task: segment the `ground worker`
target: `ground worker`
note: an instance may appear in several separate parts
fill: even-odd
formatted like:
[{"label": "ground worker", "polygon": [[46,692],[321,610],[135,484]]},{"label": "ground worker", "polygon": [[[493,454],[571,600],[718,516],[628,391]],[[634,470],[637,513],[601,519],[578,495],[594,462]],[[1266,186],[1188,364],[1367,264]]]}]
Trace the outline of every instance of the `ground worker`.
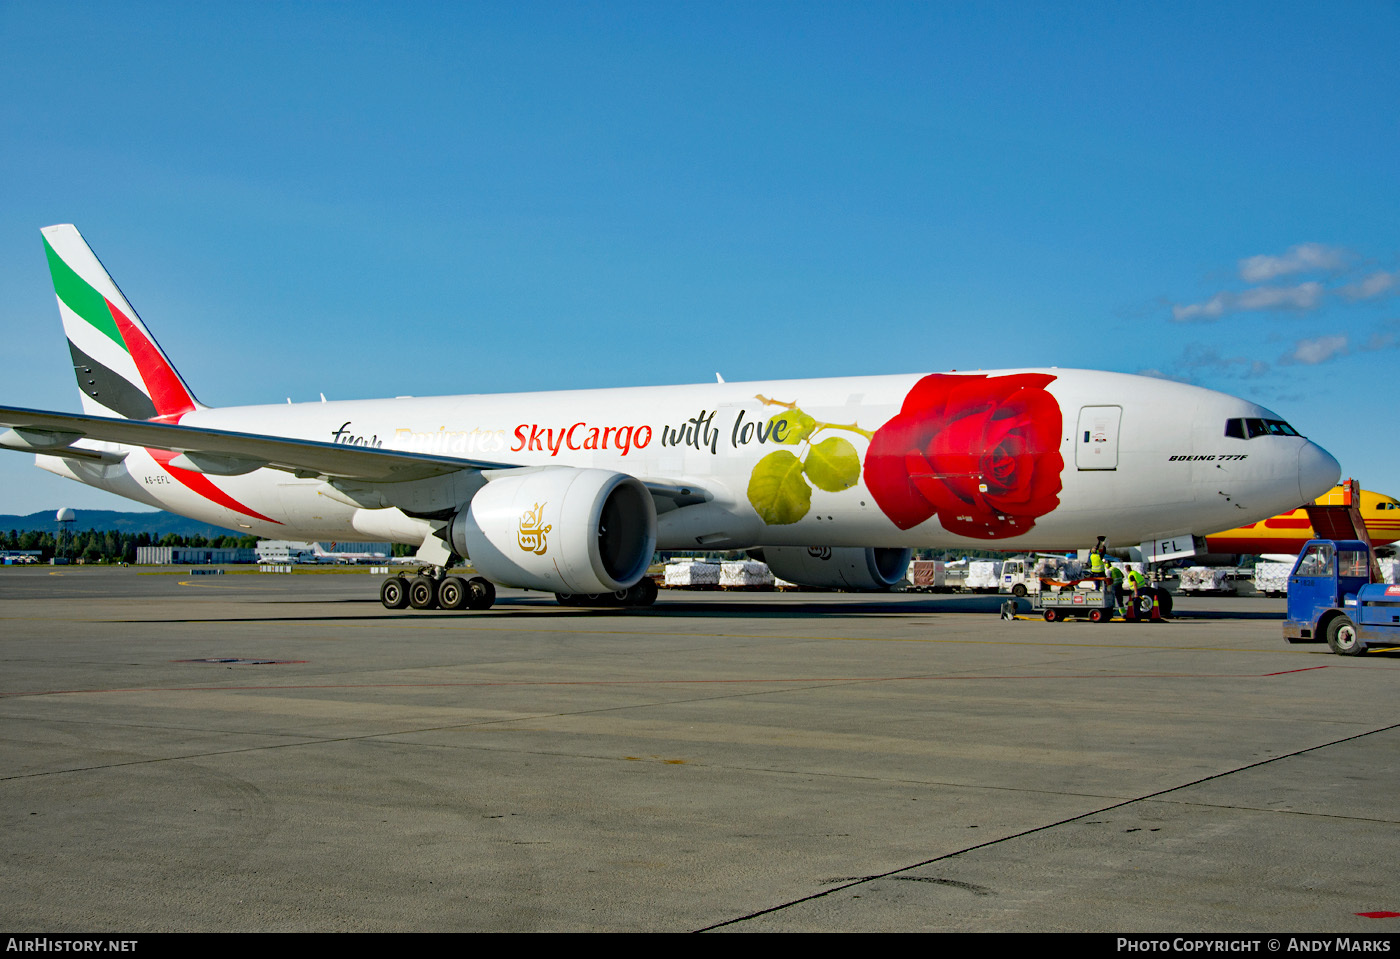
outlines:
[{"label": "ground worker", "polygon": [[[1150,615],[1151,620],[1156,621],[1160,619],[1160,614],[1157,597],[1149,588],[1147,577],[1142,573],[1135,569],[1129,572],[1127,580],[1135,609],[1134,616]],[[1150,604],[1144,603],[1148,597],[1152,598]]]},{"label": "ground worker", "polygon": [[1091,578],[1103,578],[1106,574],[1106,556],[1105,537],[1099,536],[1096,544],[1090,552],[1089,558],[1090,574]]},{"label": "ground worker", "polygon": [[1114,596],[1114,606],[1122,606],[1124,594],[1124,575],[1119,565],[1110,561],[1108,562],[1108,573],[1111,578]]},{"label": "ground worker", "polygon": [[1140,571],[1133,569],[1128,572],[1127,580],[1129,591],[1136,592],[1147,586],[1147,579]]}]

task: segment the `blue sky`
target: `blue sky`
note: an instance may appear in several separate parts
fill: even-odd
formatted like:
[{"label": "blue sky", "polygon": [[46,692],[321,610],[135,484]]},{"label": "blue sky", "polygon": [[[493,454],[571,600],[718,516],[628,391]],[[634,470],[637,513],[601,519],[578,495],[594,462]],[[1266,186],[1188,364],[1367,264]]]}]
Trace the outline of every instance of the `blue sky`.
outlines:
[{"label": "blue sky", "polygon": [[[1400,344],[1400,12],[1395,3],[408,3],[77,3],[0,0],[0,321],[7,356],[0,402],[72,411],[80,408],[37,229],[75,222],[202,401],[214,405],[303,400],[711,381],[1026,366],[1086,367],[1169,376],[1258,400],[1326,447],[1367,487],[1400,494],[1400,449],[1388,433]],[[0,452],[0,513],[65,507],[122,508],[128,502],[37,471],[27,455]]]}]

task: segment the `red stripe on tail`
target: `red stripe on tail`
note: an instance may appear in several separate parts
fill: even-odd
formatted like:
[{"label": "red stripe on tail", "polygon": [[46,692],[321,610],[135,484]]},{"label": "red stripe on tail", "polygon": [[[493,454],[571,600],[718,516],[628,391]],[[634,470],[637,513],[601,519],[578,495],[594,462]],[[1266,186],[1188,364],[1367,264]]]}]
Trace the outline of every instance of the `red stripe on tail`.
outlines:
[{"label": "red stripe on tail", "polygon": [[195,409],[195,402],[174,370],[156,348],[116,306],[103,298],[134,360],[159,417],[177,416]]}]

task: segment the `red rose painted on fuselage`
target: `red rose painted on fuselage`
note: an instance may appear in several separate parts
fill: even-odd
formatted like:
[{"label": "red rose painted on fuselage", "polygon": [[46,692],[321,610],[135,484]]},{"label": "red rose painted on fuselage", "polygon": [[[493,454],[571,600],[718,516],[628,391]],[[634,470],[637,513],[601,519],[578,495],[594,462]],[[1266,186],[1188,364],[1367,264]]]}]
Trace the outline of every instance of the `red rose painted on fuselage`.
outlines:
[{"label": "red rose painted on fuselage", "polygon": [[1060,452],[1062,415],[1055,397],[1045,390],[1054,375],[1025,373],[991,377],[981,374],[932,374],[921,379],[906,396],[900,412],[873,434],[864,465],[866,485],[883,512],[901,529],[909,529],[937,515],[947,531],[984,540],[1018,536],[1033,528],[1035,520],[1057,508],[1064,462]]}]

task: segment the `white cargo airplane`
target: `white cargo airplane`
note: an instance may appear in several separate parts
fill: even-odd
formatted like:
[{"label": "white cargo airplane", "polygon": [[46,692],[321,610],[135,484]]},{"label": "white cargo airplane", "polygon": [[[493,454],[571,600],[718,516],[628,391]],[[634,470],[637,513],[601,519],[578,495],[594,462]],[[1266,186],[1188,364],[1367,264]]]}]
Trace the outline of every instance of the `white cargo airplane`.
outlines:
[{"label": "white cargo airplane", "polygon": [[[1089,547],[1101,534],[1115,544],[1138,544],[1157,556],[1190,551],[1193,536],[1261,520],[1310,501],[1337,483],[1337,460],[1258,405],[1207,389],[1132,375],[1053,368],[573,391],[211,408],[199,403],[73,225],[41,230],[81,393],[83,415],[0,407],[0,447],[33,452],[44,469],[161,509],[277,539],[390,541],[418,546],[422,576],[384,580],[380,598],[390,608],[487,608],[495,598],[492,583],[558,593],[561,602],[651,603],[656,589],[645,574],[655,550],[758,549],[778,577],[806,585],[876,589],[901,580],[913,547],[1061,550]],[[465,557],[481,575],[468,582],[444,573]],[[1237,428],[1247,418],[1277,424],[1260,435]]]}]

